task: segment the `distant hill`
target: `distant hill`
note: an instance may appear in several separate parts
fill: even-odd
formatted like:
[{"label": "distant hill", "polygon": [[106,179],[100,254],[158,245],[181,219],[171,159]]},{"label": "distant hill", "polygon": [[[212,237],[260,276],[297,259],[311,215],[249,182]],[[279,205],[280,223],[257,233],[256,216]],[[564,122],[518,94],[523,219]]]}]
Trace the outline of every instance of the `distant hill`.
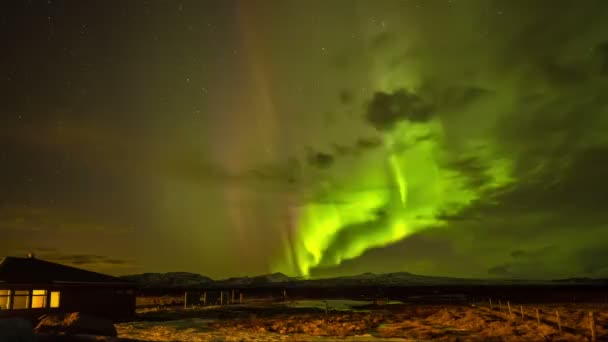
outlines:
[{"label": "distant hill", "polygon": [[282,273],[273,273],[269,274],[251,277],[234,277],[222,280],[219,280],[215,282],[218,285],[226,285],[239,286],[246,285],[250,286],[255,285],[260,285],[278,283],[284,283],[297,281],[298,278],[289,277]]},{"label": "distant hill", "polygon": [[214,280],[208,277],[197,274],[184,272],[172,272],[168,273],[145,273],[120,277],[126,280],[134,282],[148,288],[170,288],[207,287],[254,287],[258,286],[267,287],[341,287],[364,286],[428,286],[451,285],[529,285],[542,284],[546,285],[553,284],[558,285],[581,284],[608,284],[607,279],[575,278],[543,281],[508,279],[473,279],[427,276],[417,275],[406,272],[399,272],[382,274],[366,273],[358,275],[318,279],[304,279],[297,277],[290,277],[281,273],[275,273],[257,276],[234,277],[220,280]]},{"label": "distant hill", "polygon": [[171,272],[167,273],[147,273],[123,276],[119,277],[121,278],[146,287],[155,288],[181,288],[194,287],[213,284],[214,283],[213,279],[198,274],[185,272]]},{"label": "distant hill", "polygon": [[579,284],[591,284],[604,285],[608,284],[608,278],[604,279],[599,279],[584,277],[580,278],[570,278],[554,280],[551,282],[558,283]]}]

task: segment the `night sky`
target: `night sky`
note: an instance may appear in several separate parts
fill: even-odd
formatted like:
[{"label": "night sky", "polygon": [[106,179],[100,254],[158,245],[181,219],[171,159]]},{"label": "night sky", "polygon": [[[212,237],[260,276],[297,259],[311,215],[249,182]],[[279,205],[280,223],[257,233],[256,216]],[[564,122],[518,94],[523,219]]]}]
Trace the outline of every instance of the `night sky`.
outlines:
[{"label": "night sky", "polygon": [[149,272],[190,271],[217,278],[278,272],[311,277],[404,271],[426,275],[525,278],[608,277],[608,1],[455,0],[173,1],[1,1],[0,7],[0,254],[22,256],[30,252],[47,259],[112,274]]}]

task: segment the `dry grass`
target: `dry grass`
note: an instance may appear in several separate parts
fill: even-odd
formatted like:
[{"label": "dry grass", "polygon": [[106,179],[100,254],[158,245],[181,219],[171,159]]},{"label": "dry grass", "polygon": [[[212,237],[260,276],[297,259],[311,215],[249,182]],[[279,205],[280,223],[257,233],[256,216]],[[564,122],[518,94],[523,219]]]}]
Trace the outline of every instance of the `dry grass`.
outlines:
[{"label": "dry grass", "polygon": [[183,305],[184,301],[184,295],[179,296],[171,295],[166,295],[162,296],[156,296],[136,297],[136,307],[141,308],[158,306],[179,305]]},{"label": "dry grass", "polygon": [[[432,340],[449,341],[589,341],[590,333],[588,315],[589,310],[594,310],[596,314],[598,340],[608,340],[608,310],[579,305],[539,305],[542,322],[537,324],[535,314],[536,306],[528,305],[524,306],[525,318],[521,317],[518,305],[513,315],[486,307],[474,306],[452,306],[404,304],[373,308],[365,312],[351,311],[330,311],[327,316],[323,310],[294,309],[275,305],[253,308],[245,306],[224,307],[213,309],[184,311],[180,314],[165,312],[165,319],[173,315],[174,321],[156,322],[144,321],[117,325],[119,336],[154,341],[281,341],[323,341],[339,339],[371,341],[384,339],[406,341]],[[560,310],[562,333],[557,329],[555,309]]]}]

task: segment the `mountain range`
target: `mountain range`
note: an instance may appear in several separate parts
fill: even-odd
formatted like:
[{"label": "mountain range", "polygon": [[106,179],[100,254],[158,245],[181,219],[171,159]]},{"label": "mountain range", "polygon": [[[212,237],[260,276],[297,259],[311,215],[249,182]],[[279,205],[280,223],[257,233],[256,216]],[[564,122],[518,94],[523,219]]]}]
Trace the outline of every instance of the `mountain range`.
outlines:
[{"label": "mountain range", "polygon": [[406,272],[399,272],[382,274],[366,273],[358,275],[318,279],[305,279],[298,277],[290,277],[281,273],[275,273],[250,277],[235,277],[219,280],[215,280],[199,274],[184,272],[171,272],[167,273],[147,273],[123,276],[121,278],[135,283],[147,288],[183,288],[206,287],[333,287],[370,286],[428,286],[451,285],[506,285],[593,284],[608,284],[608,279],[573,278],[554,280],[528,280],[506,279],[474,279],[428,276],[417,275]]}]

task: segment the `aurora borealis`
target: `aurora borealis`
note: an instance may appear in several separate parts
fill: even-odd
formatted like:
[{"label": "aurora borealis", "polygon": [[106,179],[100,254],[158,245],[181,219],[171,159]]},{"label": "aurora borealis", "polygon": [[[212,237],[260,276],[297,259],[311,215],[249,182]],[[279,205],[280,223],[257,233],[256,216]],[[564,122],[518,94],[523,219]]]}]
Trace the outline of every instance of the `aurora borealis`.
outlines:
[{"label": "aurora borealis", "polygon": [[0,85],[3,96],[0,120],[0,252],[19,256],[31,251],[43,257],[112,274],[178,271],[196,272],[216,278],[277,272],[308,277],[404,271],[425,275],[523,278],[608,277],[608,166],[608,29],[608,4],[604,1],[445,0],[221,1],[4,1],[0,6],[0,30],[5,46],[0,57]]},{"label": "aurora borealis", "polygon": [[[293,274],[293,268],[297,267],[298,274],[308,276],[311,267],[323,265],[339,265],[342,261],[358,257],[371,248],[382,247],[399,241],[416,232],[429,228],[436,228],[449,224],[442,216],[457,214],[477,200],[481,199],[490,191],[510,185],[509,169],[500,163],[501,159],[489,160],[479,168],[487,178],[487,183],[480,187],[471,187],[467,185],[475,179],[443,165],[450,165],[450,156],[442,155],[443,144],[442,139],[443,132],[440,121],[418,122],[405,120],[394,127],[391,132],[385,134],[385,146],[376,148],[377,157],[354,166],[354,172],[329,186],[321,186],[319,198],[314,198],[311,203],[304,204],[297,216],[295,244],[288,246],[287,255],[291,253],[296,257],[286,258],[290,263],[288,270]],[[396,111],[408,111],[400,102],[402,90],[395,93],[396,104],[391,97],[382,110],[389,113],[394,106]],[[473,149],[482,149],[481,145]]]}]

